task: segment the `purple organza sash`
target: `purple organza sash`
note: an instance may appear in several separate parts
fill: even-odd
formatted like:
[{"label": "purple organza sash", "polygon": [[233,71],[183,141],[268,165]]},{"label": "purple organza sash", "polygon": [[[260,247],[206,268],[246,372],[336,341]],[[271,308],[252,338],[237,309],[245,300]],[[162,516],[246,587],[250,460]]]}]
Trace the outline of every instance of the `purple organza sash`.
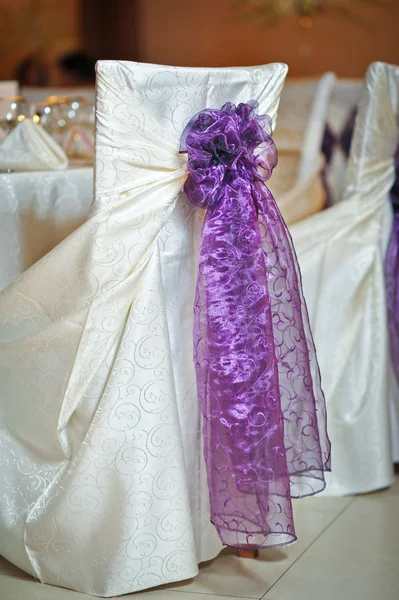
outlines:
[{"label": "purple organza sash", "polygon": [[265,183],[277,162],[277,152],[270,134],[270,117],[256,115],[256,104],[226,104],[220,110],[206,109],[193,118],[183,133],[181,152],[188,152],[188,174],[184,191],[195,206],[206,209],[201,238],[198,275],[194,312],[194,355],[199,399],[204,419],[204,449],[210,497],[211,518],[223,543],[228,546],[254,548],[288,544],[296,539],[290,498],[316,493],[325,488],[324,472],[330,470],[330,444],[327,436],[325,403],[320,384],[320,376],[301,286],[300,272],[290,236],[274,200]]},{"label": "purple organza sash", "polygon": [[392,362],[396,378],[399,385],[399,145],[395,155],[395,181],[390,194],[394,214],[392,230],[385,263],[385,273],[387,304],[388,323],[390,342],[390,346]]}]

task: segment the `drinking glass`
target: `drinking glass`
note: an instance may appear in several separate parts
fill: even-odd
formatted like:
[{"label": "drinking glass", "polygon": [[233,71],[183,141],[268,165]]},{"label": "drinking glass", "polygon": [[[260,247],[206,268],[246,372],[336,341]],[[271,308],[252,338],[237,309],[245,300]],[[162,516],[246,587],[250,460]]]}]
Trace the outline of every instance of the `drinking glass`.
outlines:
[{"label": "drinking glass", "polygon": [[29,114],[28,106],[26,100],[23,96],[11,96],[9,97],[0,97],[0,139],[4,139],[16,126],[20,122],[24,120]]}]

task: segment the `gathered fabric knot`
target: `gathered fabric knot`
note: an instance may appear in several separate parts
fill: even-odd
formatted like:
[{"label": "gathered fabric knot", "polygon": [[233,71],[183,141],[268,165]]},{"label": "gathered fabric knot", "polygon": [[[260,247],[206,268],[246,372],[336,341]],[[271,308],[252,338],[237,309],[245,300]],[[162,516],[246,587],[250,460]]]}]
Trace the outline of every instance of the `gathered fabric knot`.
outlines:
[{"label": "gathered fabric knot", "polygon": [[188,174],[184,189],[190,201],[199,208],[210,208],[219,203],[226,192],[226,185],[235,188],[252,185],[256,182],[263,182],[268,179],[277,163],[277,150],[271,135],[272,127],[270,117],[257,115],[257,103],[240,103],[237,107],[231,103],[227,103],[220,109],[207,109],[197,114],[188,124],[183,133],[180,152],[188,154]]}]

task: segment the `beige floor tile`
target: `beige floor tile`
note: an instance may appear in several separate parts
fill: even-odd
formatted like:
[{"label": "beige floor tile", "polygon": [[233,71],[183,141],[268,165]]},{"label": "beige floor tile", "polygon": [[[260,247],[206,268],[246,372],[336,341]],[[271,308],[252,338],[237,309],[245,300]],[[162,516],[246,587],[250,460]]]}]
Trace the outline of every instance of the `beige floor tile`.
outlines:
[{"label": "beige floor tile", "polygon": [[[83,594],[52,586],[41,584],[0,557],[0,600],[94,600],[93,596]],[[157,590],[148,592],[121,596],[122,600],[201,600],[201,596],[197,594],[183,592],[172,590]],[[206,600],[233,600],[233,599],[227,596],[206,595]],[[234,600],[247,600],[246,598],[234,597]]]},{"label": "beige floor tile", "polygon": [[363,496],[357,496],[357,498],[362,499],[362,498],[367,499],[378,500],[382,498],[394,497],[399,498],[399,476],[396,476],[395,483],[389,488],[382,490]]},{"label": "beige floor tile", "polygon": [[299,559],[291,568],[266,594],[265,600],[311,600],[315,599],[330,600],[394,600],[399,598],[399,510],[398,497],[391,491],[357,498],[331,525],[324,533]]},{"label": "beige floor tile", "polygon": [[36,581],[28,575],[15,567],[0,557],[0,596],[1,600],[87,600],[93,597],[53,586],[46,585]]},{"label": "beige floor tile", "polygon": [[[42,584],[34,580],[28,575],[15,567],[0,557],[0,600],[92,600],[96,597],[79,593],[53,586]],[[172,590],[155,590],[147,592],[121,596],[121,600],[201,600],[201,596],[197,594]],[[227,596],[206,595],[206,600],[233,600]],[[245,598],[234,597],[234,600],[248,600]]]},{"label": "beige floor tile", "polygon": [[209,594],[203,595],[195,593],[183,592],[172,590],[166,591],[158,591],[135,594],[121,597],[121,600],[249,600],[246,598],[234,596],[224,596]]},{"label": "beige floor tile", "polygon": [[[262,551],[259,560],[238,559],[231,551],[225,551],[220,557],[202,566],[199,576],[193,581],[152,591],[122,597],[143,600],[241,600],[263,597],[268,600],[311,600],[315,598],[325,600],[393,600],[399,597],[399,477],[390,489],[365,496],[338,498],[317,497],[295,502],[295,512],[299,542],[289,547]],[[40,584],[0,557],[0,600],[88,600],[94,597],[59,588]]]},{"label": "beige floor tile", "polygon": [[297,533],[299,541],[291,546],[261,551],[259,559],[238,559],[233,551],[225,550],[218,558],[201,566],[199,575],[193,580],[167,588],[187,592],[195,592],[199,594],[211,594],[242,597],[259,599],[305,550],[329,524],[336,517],[336,513],[332,511],[320,512],[302,507],[295,510]]}]

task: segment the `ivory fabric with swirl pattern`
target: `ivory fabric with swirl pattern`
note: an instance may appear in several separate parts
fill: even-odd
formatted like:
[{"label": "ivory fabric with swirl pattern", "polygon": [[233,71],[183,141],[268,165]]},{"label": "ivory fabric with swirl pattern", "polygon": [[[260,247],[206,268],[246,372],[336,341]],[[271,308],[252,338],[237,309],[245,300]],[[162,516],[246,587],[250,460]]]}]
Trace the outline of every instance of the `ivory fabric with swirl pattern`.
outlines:
[{"label": "ivory fabric with swirl pattern", "polygon": [[102,596],[127,593],[195,576],[198,563],[216,556],[222,546],[209,518],[208,491],[202,453],[202,436],[192,352],[193,305],[202,213],[189,204],[181,192],[186,176],[186,158],[179,153],[180,137],[186,124],[197,111],[231,102],[258,101],[260,113],[268,114],[274,123],[286,69],[281,63],[255,68],[215,69],[188,69],[105,61],[98,64],[95,200],[89,220],[0,294],[0,377],[3,383],[0,393],[1,422],[0,443],[0,552],[13,563],[46,582]]},{"label": "ivory fabric with swirl pattern", "polygon": [[397,393],[390,363],[384,277],[384,259],[391,228],[392,212],[388,195],[395,178],[394,156],[397,146],[399,106],[399,68],[375,62],[369,69],[360,101],[353,138],[344,194],[342,200],[330,208],[291,227],[303,279],[304,291],[317,350],[329,418],[329,434],[331,439],[333,471],[326,490],[328,495],[342,495],[368,492],[390,486],[394,480],[390,428],[390,398]]}]

